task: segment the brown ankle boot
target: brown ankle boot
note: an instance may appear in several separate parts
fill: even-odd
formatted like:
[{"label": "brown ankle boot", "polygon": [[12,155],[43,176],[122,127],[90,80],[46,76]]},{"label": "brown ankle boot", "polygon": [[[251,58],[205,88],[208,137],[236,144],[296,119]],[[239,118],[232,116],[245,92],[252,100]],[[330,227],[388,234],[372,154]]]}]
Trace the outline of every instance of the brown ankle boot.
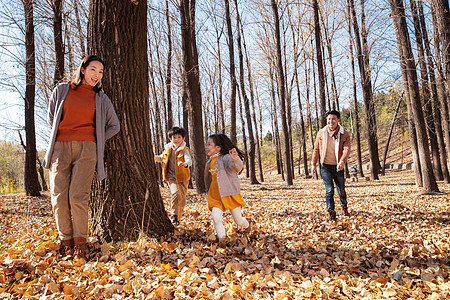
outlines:
[{"label": "brown ankle boot", "polygon": [[329,211],[330,219],[332,221],[337,221],[336,214],[336,212],[334,211]]},{"label": "brown ankle boot", "polygon": [[347,207],[343,207],[342,209],[345,216],[349,217],[350,215],[348,211]]},{"label": "brown ankle boot", "polygon": [[89,251],[87,245],[87,240],[86,238],[78,237],[76,238],[74,238],[74,245],[75,243],[74,250],[74,258],[77,260],[82,258],[83,259],[86,261],[87,261],[87,256],[89,253]]},{"label": "brown ankle boot", "polygon": [[61,240],[58,252],[61,256],[72,255],[73,253],[74,244],[74,240],[73,239],[69,239],[67,240]]}]

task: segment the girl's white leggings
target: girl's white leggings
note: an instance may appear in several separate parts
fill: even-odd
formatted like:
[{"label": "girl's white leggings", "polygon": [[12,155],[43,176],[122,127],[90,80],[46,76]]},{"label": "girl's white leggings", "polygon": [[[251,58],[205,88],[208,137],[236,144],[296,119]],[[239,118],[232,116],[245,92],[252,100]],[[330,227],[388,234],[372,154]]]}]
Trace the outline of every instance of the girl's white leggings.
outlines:
[{"label": "girl's white leggings", "polygon": [[[226,232],[225,233],[225,228],[222,222],[223,213],[224,213],[222,210],[216,207],[212,207],[212,217],[216,233],[219,239],[225,236]],[[242,216],[241,211],[241,207],[238,207],[230,211],[234,221],[238,226],[239,227],[247,228],[249,225],[248,221],[244,218]]]}]

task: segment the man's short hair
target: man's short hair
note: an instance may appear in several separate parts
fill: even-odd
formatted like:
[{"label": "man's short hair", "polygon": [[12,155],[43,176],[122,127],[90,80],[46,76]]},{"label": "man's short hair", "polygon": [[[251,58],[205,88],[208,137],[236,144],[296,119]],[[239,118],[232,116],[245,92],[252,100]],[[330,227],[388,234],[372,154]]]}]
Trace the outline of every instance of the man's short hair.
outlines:
[{"label": "man's short hair", "polygon": [[326,113],[326,117],[328,117],[330,115],[335,115],[339,120],[340,118],[340,112],[336,110],[331,110],[327,112]]},{"label": "man's short hair", "polygon": [[170,139],[173,135],[178,134],[180,134],[184,139],[186,135],[186,134],[185,130],[183,128],[177,127],[173,127],[168,131],[168,135]]}]

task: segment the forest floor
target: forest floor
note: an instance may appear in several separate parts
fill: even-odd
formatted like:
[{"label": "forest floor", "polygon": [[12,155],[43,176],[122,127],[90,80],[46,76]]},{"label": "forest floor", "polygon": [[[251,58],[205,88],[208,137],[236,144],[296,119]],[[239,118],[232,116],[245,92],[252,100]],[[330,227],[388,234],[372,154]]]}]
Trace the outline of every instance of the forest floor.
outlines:
[{"label": "forest floor", "polygon": [[[227,246],[218,247],[205,195],[197,195],[194,190],[189,190],[185,216],[174,233],[157,239],[143,237],[136,241],[100,245],[94,238],[89,241],[94,254],[87,263],[58,257],[55,227],[49,197],[33,198],[18,194],[0,195],[0,299],[256,299],[450,299],[450,184],[438,183],[443,194],[423,195],[415,185],[412,170],[388,170],[387,175],[376,181],[347,182],[350,217],[344,217],[338,208],[338,223],[330,222],[325,210],[324,187],[321,180],[296,178],[293,186],[287,186],[278,175],[267,175],[262,185],[249,185],[247,179],[242,179],[243,195],[248,205],[244,210],[244,215],[252,220],[253,230],[248,236],[237,231],[229,214],[224,217],[230,242]],[[165,204],[169,197],[168,189],[161,188]]]}]

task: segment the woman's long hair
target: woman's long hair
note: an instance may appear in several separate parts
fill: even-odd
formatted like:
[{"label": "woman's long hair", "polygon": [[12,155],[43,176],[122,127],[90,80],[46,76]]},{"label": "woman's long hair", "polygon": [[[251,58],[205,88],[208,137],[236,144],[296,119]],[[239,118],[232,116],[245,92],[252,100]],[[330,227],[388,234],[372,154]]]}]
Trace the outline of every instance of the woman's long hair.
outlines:
[{"label": "woman's long hair", "polygon": [[244,152],[237,148],[231,141],[226,134],[213,134],[208,137],[208,138],[212,139],[215,145],[220,147],[221,148],[220,153],[223,155],[229,154],[229,151],[234,148],[236,148],[239,157],[244,161],[246,156]]},{"label": "woman's long hair", "polygon": [[[100,57],[93,55],[88,55],[83,58],[81,63],[78,68],[72,81],[70,81],[71,87],[74,91],[75,90],[81,85],[83,81],[84,75],[81,70],[86,70],[86,69],[92,61],[96,61],[100,62],[104,67],[105,65],[103,61]],[[94,92],[99,92],[102,88],[102,84],[100,80],[93,88]]]}]

